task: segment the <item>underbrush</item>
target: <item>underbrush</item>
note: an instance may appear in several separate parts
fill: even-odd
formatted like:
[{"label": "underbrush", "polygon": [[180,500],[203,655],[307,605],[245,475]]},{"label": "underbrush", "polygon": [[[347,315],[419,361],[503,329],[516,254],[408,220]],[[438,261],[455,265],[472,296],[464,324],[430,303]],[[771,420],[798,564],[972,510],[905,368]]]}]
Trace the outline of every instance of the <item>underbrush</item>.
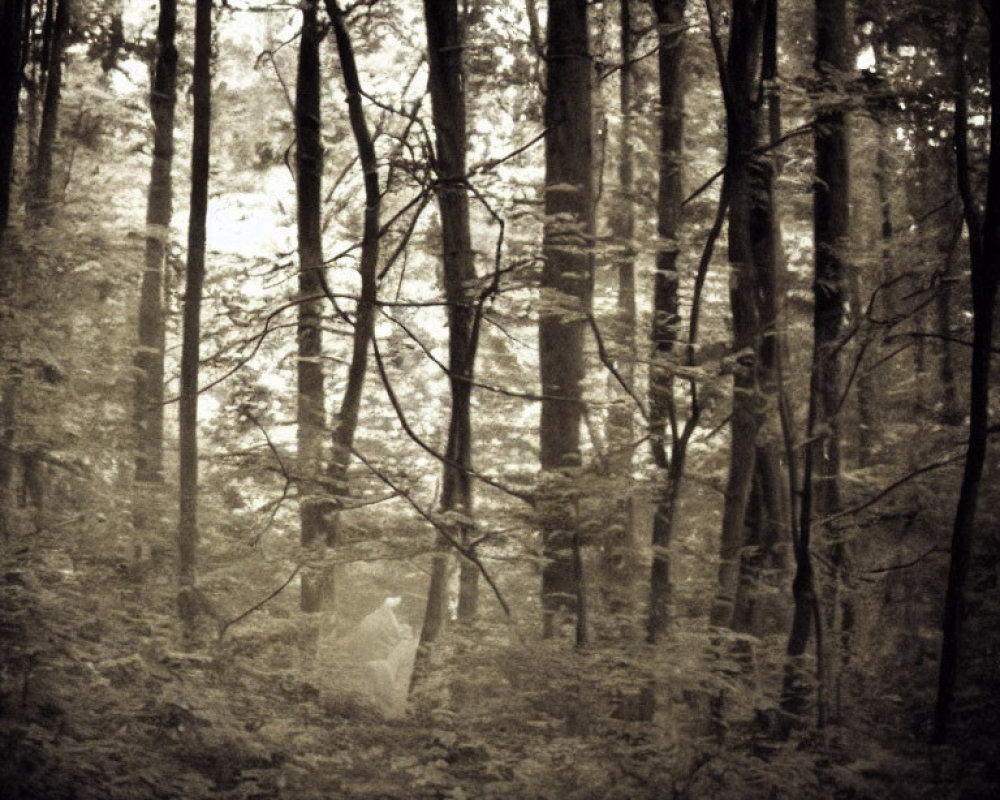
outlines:
[{"label": "underbrush", "polygon": [[785,742],[767,741],[759,724],[761,708],[773,701],[774,686],[744,679],[740,663],[719,656],[733,648],[706,647],[704,631],[691,630],[659,649],[596,648],[580,654],[562,642],[538,642],[509,627],[485,626],[449,635],[433,655],[432,668],[416,689],[406,717],[386,721],[362,695],[317,689],[305,623],[281,606],[261,612],[221,640],[185,648],[179,638],[169,587],[138,585],[110,559],[74,565],[53,562],[38,548],[5,548],[0,578],[2,797],[6,800],[136,800],[140,798],[263,798],[398,800],[453,798],[565,800],[775,798],[779,799],[984,798],[997,796],[996,749],[986,741],[978,750],[930,748],[922,744],[899,698],[850,698],[860,709],[853,724],[800,733]]}]

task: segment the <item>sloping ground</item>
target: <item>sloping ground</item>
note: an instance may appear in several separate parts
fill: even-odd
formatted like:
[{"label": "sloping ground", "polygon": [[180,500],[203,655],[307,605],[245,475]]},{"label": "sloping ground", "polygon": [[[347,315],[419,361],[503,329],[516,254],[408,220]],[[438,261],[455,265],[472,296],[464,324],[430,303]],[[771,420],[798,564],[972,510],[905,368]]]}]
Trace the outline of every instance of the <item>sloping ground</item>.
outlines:
[{"label": "sloping ground", "polygon": [[890,745],[895,719],[872,712],[867,730],[832,729],[824,741],[798,740],[765,752],[733,730],[727,748],[683,732],[684,706],[665,708],[658,723],[620,722],[588,700],[587,714],[538,685],[525,685],[524,674],[545,669],[544,658],[494,670],[492,696],[483,680],[475,684],[476,661],[470,660],[466,691],[441,681],[404,719],[387,721],[355,695],[322,692],[302,678],[301,631],[291,620],[264,616],[247,632],[190,652],[176,646],[173,619],[149,611],[150,600],[109,562],[71,566],[54,557],[24,550],[3,553],[0,575],[0,755],[0,796],[5,800],[139,800],[143,798],[260,798],[402,800],[429,798],[549,798],[563,800],[670,798],[996,798],[999,782],[994,749],[933,750],[914,743]]}]

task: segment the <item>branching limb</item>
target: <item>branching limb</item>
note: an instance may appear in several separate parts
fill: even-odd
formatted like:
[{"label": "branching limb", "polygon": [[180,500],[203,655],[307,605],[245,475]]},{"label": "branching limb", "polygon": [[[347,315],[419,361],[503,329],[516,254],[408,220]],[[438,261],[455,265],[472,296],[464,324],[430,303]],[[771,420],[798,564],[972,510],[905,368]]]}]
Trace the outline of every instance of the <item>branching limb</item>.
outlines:
[{"label": "branching limb", "polygon": [[391,478],[380,470],[360,452],[356,448],[352,448],[353,455],[363,464],[379,479],[406,501],[421,517],[427,521],[446,542],[462,556],[474,564],[490,587],[507,617],[511,617],[511,611],[497,584],[472,547],[465,546],[451,534],[448,527],[444,525],[414,499],[408,491],[395,483]]}]

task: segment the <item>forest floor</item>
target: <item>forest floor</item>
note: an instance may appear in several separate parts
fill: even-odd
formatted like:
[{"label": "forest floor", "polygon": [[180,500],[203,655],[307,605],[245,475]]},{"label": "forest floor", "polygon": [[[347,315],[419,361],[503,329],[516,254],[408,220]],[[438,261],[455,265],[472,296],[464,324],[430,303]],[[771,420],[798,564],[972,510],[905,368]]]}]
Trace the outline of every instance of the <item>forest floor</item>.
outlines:
[{"label": "forest floor", "polygon": [[180,648],[170,607],[151,613],[149,600],[112,562],[68,565],[50,554],[4,548],[0,575],[0,796],[4,800],[140,800],[144,798],[255,798],[420,800],[424,798],[551,798],[555,800],[642,800],[646,798],[840,798],[950,798],[972,800],[1000,797],[996,740],[952,749],[923,745],[896,699],[872,699],[863,723],[800,735],[789,742],[761,748],[759,739],[734,729],[724,742],[687,732],[677,719],[688,710],[670,708],[653,722],[623,722],[599,715],[580,725],[542,712],[523,716],[512,703],[510,713],[477,717],[426,707],[389,721],[355,698],[326,696],[302,674],[300,646],[287,635],[295,627],[276,625],[269,635],[259,626],[197,649]]}]

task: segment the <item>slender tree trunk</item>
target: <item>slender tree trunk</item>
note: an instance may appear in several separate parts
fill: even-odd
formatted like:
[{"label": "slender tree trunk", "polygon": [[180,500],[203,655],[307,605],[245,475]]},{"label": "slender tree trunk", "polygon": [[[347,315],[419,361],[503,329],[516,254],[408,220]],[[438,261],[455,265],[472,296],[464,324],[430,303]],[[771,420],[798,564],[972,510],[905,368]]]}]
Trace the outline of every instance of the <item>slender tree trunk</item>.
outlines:
[{"label": "slender tree trunk", "polygon": [[[323,155],[321,131],[319,31],[316,0],[308,0],[302,6],[302,24],[297,75],[295,108],[298,248],[299,254],[297,347],[297,468],[299,483],[300,543],[308,551],[325,545],[325,516],[329,503],[320,480],[323,473],[323,443],[326,431],[324,376],[322,360],[322,278],[323,260],[321,219]],[[304,612],[318,612],[325,606],[323,571],[303,570],[299,605]]]},{"label": "slender tree trunk", "polygon": [[9,218],[13,172],[13,160],[19,109],[19,99],[21,84],[23,19],[26,8],[26,0],[4,0],[0,10],[0,295],[6,291],[8,274],[6,261],[3,257],[3,245]]},{"label": "slender tree trunk", "polygon": [[[814,333],[810,391],[810,401],[799,538],[796,549],[797,570],[793,585],[795,611],[788,647],[782,705],[792,718],[801,717],[807,702],[802,660],[808,642],[810,621],[815,624],[817,637],[821,634],[810,552],[813,514],[826,517],[839,507],[840,444],[838,418],[840,398],[840,369],[837,355],[843,315],[845,267],[849,238],[849,160],[847,115],[842,102],[842,84],[850,73],[846,0],[816,0],[816,73],[825,94],[817,111],[814,139],[816,180],[814,187]],[[835,583],[840,582],[846,559],[843,543],[833,542],[831,553]],[[822,654],[818,657],[819,687],[822,692],[824,667]],[[824,722],[825,711],[821,696],[818,706],[820,724]]]},{"label": "slender tree trunk", "polygon": [[[879,212],[879,267],[875,280],[876,284],[890,275],[892,260],[892,243],[894,232],[890,191],[890,173],[889,138],[892,128],[882,121],[877,119],[878,127],[875,161],[875,178]],[[859,462],[863,467],[871,464],[879,441],[881,428],[878,412],[878,400],[876,379],[868,365],[872,359],[862,356],[862,364],[857,380],[857,398],[859,422]],[[865,300],[859,296],[857,306],[860,311]],[[859,274],[861,268],[853,268],[852,274]]]},{"label": "slender tree trunk", "polygon": [[147,199],[145,253],[138,314],[138,346],[134,357],[135,377],[134,391],[135,481],[137,490],[133,505],[134,528],[147,543],[155,546],[161,517],[160,506],[163,499],[164,371],[165,338],[163,284],[169,247],[173,197],[172,168],[174,153],[174,121],[176,100],[177,54],[175,43],[177,20],[177,0],[161,0],[150,99],[150,111],[154,127],[153,148]]},{"label": "slender tree trunk", "polygon": [[[658,54],[660,126],[659,181],[657,203],[657,231],[656,270],[653,289],[652,360],[649,376],[650,426],[655,461],[661,472],[663,483],[659,488],[654,512],[652,539],[653,558],[650,575],[650,600],[647,624],[647,640],[654,643],[669,627],[672,596],[670,576],[670,547],[673,537],[677,505],[686,458],[686,440],[678,435],[671,362],[676,359],[675,347],[679,334],[679,273],[677,263],[679,226],[683,196],[683,141],[684,97],[683,74],[686,0],[657,0],[654,5],[658,28],[659,50]],[[671,455],[668,460],[666,442],[668,421],[670,426]]]},{"label": "slender tree trunk", "polygon": [[752,169],[758,122],[753,97],[757,82],[766,4],[763,0],[735,4],[732,12],[726,74],[727,136],[726,182],[730,191],[729,234],[730,300],[733,322],[733,346],[737,355],[734,373],[730,463],[723,513],[717,590],[710,615],[710,624],[729,628],[733,621],[746,514],[755,468],[757,435],[763,418],[759,370],[762,326],[757,300],[760,289],[754,244]]},{"label": "slender tree trunk", "polygon": [[987,450],[990,392],[989,381],[995,307],[1000,271],[1000,30],[995,21],[990,27],[990,149],[985,212],[980,217],[972,191],[967,142],[968,84],[965,61],[967,36],[973,21],[974,6],[971,0],[964,0],[960,10],[954,143],[956,151],[958,180],[969,238],[973,313],[973,339],[969,402],[970,422],[964,473],[952,533],[949,575],[945,603],[937,698],[934,713],[933,741],[939,744],[947,741],[959,668],[964,618],[966,613],[965,588],[971,560],[977,501]]},{"label": "slender tree trunk", "polygon": [[[437,191],[442,237],[443,284],[446,297],[449,329],[449,352],[448,363],[451,405],[441,496],[441,508],[456,540],[469,546],[473,500],[470,474],[472,453],[471,394],[476,344],[471,286],[476,276],[471,239],[466,167],[467,137],[463,62],[464,36],[456,0],[424,0],[424,12],[428,45],[429,80],[436,144]],[[427,647],[439,636],[447,616],[447,574],[450,559],[444,542],[434,557],[424,625],[421,632],[421,645]],[[460,565],[459,618],[468,622],[476,615],[478,592],[478,569],[464,558]]]},{"label": "slender tree trunk", "polygon": [[[612,258],[617,280],[616,311],[611,331],[612,356],[621,379],[631,388],[635,382],[636,285],[635,280],[634,214],[633,95],[634,72],[632,61],[634,52],[631,0],[620,0],[620,33],[619,108],[621,120],[616,203],[610,214],[610,227],[615,249]],[[604,538],[601,557],[602,591],[609,611],[627,625],[635,605],[635,586],[637,554],[633,545],[633,512],[630,492],[634,431],[634,414],[631,399],[626,397],[614,376],[608,375],[608,384],[612,403],[607,415],[606,432],[609,477],[613,481],[616,509]]]},{"label": "slender tree trunk", "polygon": [[543,397],[541,412],[541,517],[544,558],[541,595],[546,635],[554,635],[569,622],[576,624],[578,645],[585,636],[580,623],[579,544],[575,479],[581,466],[580,427],[583,412],[582,381],[584,374],[583,339],[593,291],[593,269],[590,237],[592,206],[591,60],[588,45],[587,0],[552,0],[549,5],[547,36],[547,90],[545,104],[545,223],[539,321],[540,373]]},{"label": "slender tree trunk", "polygon": [[31,188],[27,204],[29,228],[48,223],[51,214],[50,201],[55,146],[58,138],[62,80],[62,61],[67,44],[70,21],[69,0],[57,0],[50,35],[45,37],[43,55],[47,73],[38,140],[37,157],[30,183]]},{"label": "slender tree trunk", "polygon": [[756,512],[745,526],[745,538],[732,623],[738,630],[761,632],[762,614],[759,603],[764,583],[771,574],[780,573],[784,567],[784,549],[790,525],[789,491],[781,463],[782,437],[779,408],[784,336],[781,309],[784,303],[784,263],[779,219],[774,186],[778,165],[777,147],[781,134],[780,97],[778,91],[777,0],[768,0],[764,23],[761,78],[768,106],[767,139],[771,149],[768,154],[754,156],[750,169],[750,235],[758,292],[757,301],[761,337],[759,343],[758,370],[762,409],[761,427],[756,438],[751,496],[756,505]]},{"label": "slender tree trunk", "polygon": [[[205,266],[206,229],[210,159],[212,5],[210,0],[196,0],[194,76],[192,90],[194,98],[190,205],[181,362],[181,381],[179,411],[180,486],[179,543],[179,603],[182,613],[192,605],[184,599],[195,587],[196,550],[198,541],[198,446],[197,423],[200,329],[200,312]],[[191,618],[182,620],[189,626],[195,621]]]},{"label": "slender tree trunk", "polygon": [[[368,359],[368,350],[373,336],[376,304],[381,196],[375,148],[364,114],[362,90],[355,60],[353,47],[342,10],[336,0],[326,0],[326,8],[332,24],[346,92],[349,119],[363,174],[365,207],[359,268],[361,287],[356,309],[351,361],[348,369],[347,382],[338,413],[333,424],[331,453],[328,474],[333,491],[340,497],[346,496],[348,489],[348,472],[359,415]],[[330,518],[327,530],[327,545],[334,548],[340,544],[340,514],[335,512]]]},{"label": "slender tree trunk", "polygon": [[954,349],[950,340],[952,333],[952,292],[954,259],[960,243],[962,230],[964,225],[963,221],[959,218],[947,242],[942,241],[941,253],[944,263],[942,270],[942,280],[935,297],[935,309],[937,333],[939,337],[938,374],[941,390],[940,421],[947,425],[959,425],[965,417],[960,405],[956,383],[954,360]]}]

